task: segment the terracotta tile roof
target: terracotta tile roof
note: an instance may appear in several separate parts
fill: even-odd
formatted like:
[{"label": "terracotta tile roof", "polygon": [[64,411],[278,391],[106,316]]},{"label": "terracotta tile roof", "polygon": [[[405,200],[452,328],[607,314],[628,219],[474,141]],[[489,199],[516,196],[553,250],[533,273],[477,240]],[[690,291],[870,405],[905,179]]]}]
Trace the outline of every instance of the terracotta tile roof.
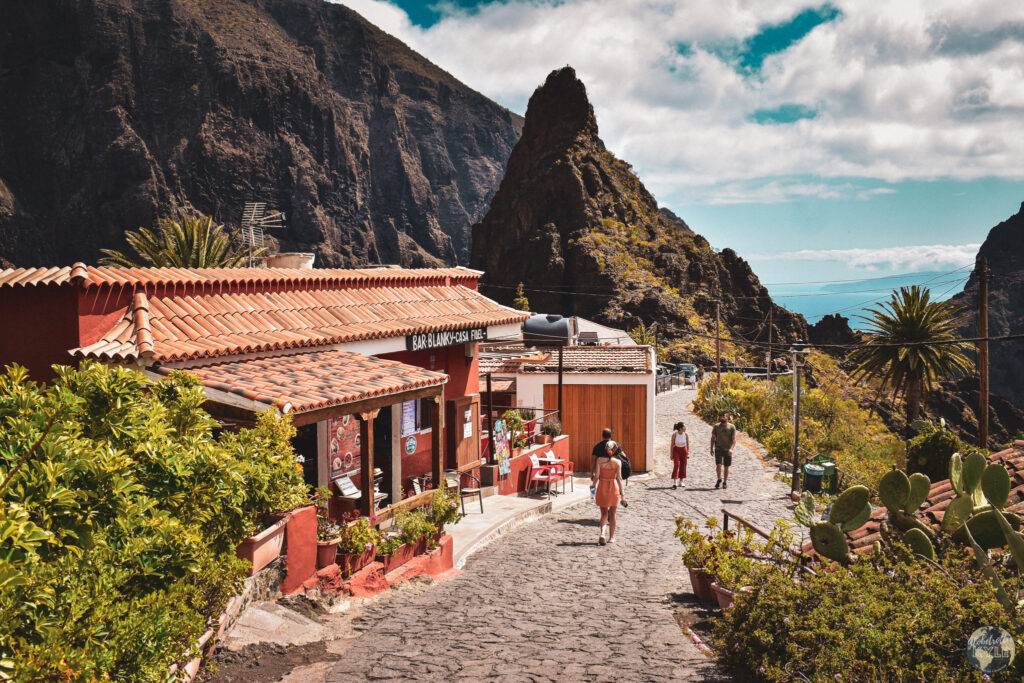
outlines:
[{"label": "terracotta tile roof", "polygon": [[0,288],[48,285],[78,285],[86,288],[107,285],[129,286],[218,285],[245,285],[292,284],[323,286],[368,286],[422,284],[444,285],[447,279],[458,281],[478,280],[482,273],[467,268],[407,269],[383,267],[356,269],[217,268],[119,268],[87,266],[76,262],[73,266],[7,269],[0,271]]},{"label": "terracotta tile roof", "polygon": [[148,297],[139,291],[125,316],[92,345],[70,350],[75,357],[118,361],[136,359],[150,352],[153,360],[169,361],[283,349],[318,346],[433,331],[441,331],[520,322],[528,315],[503,306],[470,289],[459,286],[387,287],[348,289],[318,289],[255,293],[212,294],[197,296]]},{"label": "terracotta tile roof", "polygon": [[[267,405],[274,405],[297,413],[379,397],[410,390],[443,385],[447,380],[447,375],[394,361],[340,350],[306,352],[253,359],[219,362],[188,368],[187,372],[197,375],[206,387],[233,394]],[[162,366],[153,370],[168,375],[173,369]]]},{"label": "terracotta tile roof", "polygon": [[[1010,474],[1012,487],[1007,509],[1024,517],[1024,441],[1015,441],[1012,447],[989,456],[989,461],[1003,464]],[[917,514],[918,518],[933,526],[937,527],[941,524],[946,508],[955,497],[950,481],[946,479],[932,484],[928,498]],[[882,524],[888,517],[887,508],[881,507],[873,511],[871,518],[863,526],[847,535],[850,548],[855,552],[864,552],[870,549],[875,541],[881,540],[880,531]],[[804,550],[812,550],[809,544]]]},{"label": "terracotta tile roof", "polygon": [[[566,346],[563,351],[563,371],[571,373],[614,374],[645,374],[651,372],[651,356],[648,346]],[[521,362],[515,360],[516,354],[529,354],[535,351],[524,347],[496,346],[480,352],[480,372],[509,373],[558,373],[558,350],[544,349],[543,360]]]},{"label": "terracotta tile roof", "polygon": [[[491,387],[492,392],[515,392],[517,387],[516,379],[510,379],[492,378]],[[479,382],[479,391],[481,394],[485,394],[487,390],[487,385],[486,378],[481,378]]]}]

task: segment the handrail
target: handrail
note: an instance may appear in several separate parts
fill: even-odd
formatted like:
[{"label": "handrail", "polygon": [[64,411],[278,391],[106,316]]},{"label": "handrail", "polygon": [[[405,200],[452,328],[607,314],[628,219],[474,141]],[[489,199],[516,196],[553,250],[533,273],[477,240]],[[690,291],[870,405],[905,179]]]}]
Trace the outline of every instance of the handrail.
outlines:
[{"label": "handrail", "polygon": [[770,534],[760,528],[739,515],[723,507],[721,510],[723,514],[723,531],[728,531],[728,520],[731,518],[749,528],[755,533],[770,541],[775,545],[788,552],[795,557],[801,557],[801,553],[781,544],[776,540],[771,538]]}]

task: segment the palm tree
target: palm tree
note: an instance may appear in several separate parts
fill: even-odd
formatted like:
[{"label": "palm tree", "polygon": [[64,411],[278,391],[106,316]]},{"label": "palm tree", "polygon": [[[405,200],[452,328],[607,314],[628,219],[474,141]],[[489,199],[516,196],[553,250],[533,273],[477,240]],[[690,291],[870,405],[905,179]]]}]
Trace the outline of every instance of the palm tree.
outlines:
[{"label": "palm tree", "polygon": [[179,222],[166,217],[158,220],[159,234],[146,228],[125,232],[126,240],[137,254],[137,259],[116,250],[101,249],[105,256],[100,259],[100,265],[119,267],[184,267],[193,268],[226,267],[243,267],[266,254],[267,250],[250,247],[242,250],[235,250],[222,224],[212,224],[212,217],[194,217],[182,216]]},{"label": "palm tree", "polygon": [[869,316],[857,316],[866,322],[870,337],[864,346],[851,352],[849,359],[855,363],[854,376],[879,378],[881,382],[881,390],[891,392],[894,402],[902,395],[905,400],[907,422],[917,419],[929,392],[938,381],[956,372],[968,372],[974,366],[964,352],[969,344],[955,341],[959,338],[955,331],[963,321],[963,309],[948,302],[931,301],[929,289],[914,285],[893,292],[890,301],[868,310]]}]

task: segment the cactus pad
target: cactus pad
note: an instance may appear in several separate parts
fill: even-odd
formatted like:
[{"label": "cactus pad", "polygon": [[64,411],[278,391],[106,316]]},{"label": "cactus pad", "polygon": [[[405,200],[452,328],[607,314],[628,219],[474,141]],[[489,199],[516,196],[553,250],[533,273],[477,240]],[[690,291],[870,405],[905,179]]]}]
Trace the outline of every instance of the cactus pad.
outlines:
[{"label": "cactus pad", "polygon": [[862,510],[852,518],[844,522],[840,526],[842,531],[846,532],[850,532],[860,528],[862,526],[870,519],[872,511],[870,504],[865,504]]},{"label": "cactus pad", "polygon": [[852,486],[841,493],[833,504],[829,517],[829,521],[836,525],[840,525],[851,520],[862,513],[864,507],[868,505],[870,491],[864,486]]},{"label": "cactus pad", "polygon": [[922,522],[916,517],[906,513],[901,512],[891,516],[892,523],[901,531],[905,532],[916,528],[930,537],[934,537],[934,531],[928,526]]},{"label": "cactus pad", "polygon": [[[996,515],[997,511],[993,510],[987,510],[971,517],[965,525],[961,525],[953,534],[952,538],[960,543],[967,542],[966,525],[977,544],[986,551],[1006,545],[1007,541]],[[1002,513],[1012,530],[1016,532],[1020,530],[1021,523],[1019,518],[1011,513]]]},{"label": "cactus pad", "polygon": [[905,533],[903,537],[904,541],[914,553],[925,557],[934,561],[934,549],[931,541],[925,533],[916,528],[912,528]]},{"label": "cactus pad", "polygon": [[942,522],[942,529],[948,533],[960,527],[966,520],[970,518],[973,512],[973,499],[968,495],[962,494],[948,504],[945,511]]},{"label": "cactus pad", "polygon": [[885,474],[881,479],[879,485],[879,495],[886,508],[895,513],[901,510],[905,507],[910,491],[910,482],[906,474],[900,470],[894,470]]},{"label": "cactus pad", "polygon": [[967,493],[973,493],[980,483],[985,469],[988,463],[986,457],[977,452],[973,452],[963,462],[963,484]]},{"label": "cactus pad", "polygon": [[961,454],[955,453],[950,457],[949,472],[949,476],[951,484],[958,496],[964,493],[963,476],[963,464]]},{"label": "cactus pad", "polygon": [[1010,479],[1006,469],[1003,465],[994,463],[987,466],[981,480],[982,489],[986,498],[992,506],[1000,509],[1004,508],[1008,499],[1011,488]]},{"label": "cactus pad", "polygon": [[799,523],[804,526],[809,527],[813,525],[815,521],[815,515],[816,511],[814,497],[810,492],[804,492],[794,511],[794,516]]},{"label": "cactus pad", "polygon": [[841,563],[846,562],[849,551],[848,545],[844,535],[838,527],[828,522],[819,522],[810,528],[810,535],[814,549],[819,555]]},{"label": "cactus pad", "polygon": [[930,490],[931,482],[927,475],[920,473],[915,473],[909,476],[909,492],[904,509],[907,513],[912,513],[918,509],[927,499]]}]

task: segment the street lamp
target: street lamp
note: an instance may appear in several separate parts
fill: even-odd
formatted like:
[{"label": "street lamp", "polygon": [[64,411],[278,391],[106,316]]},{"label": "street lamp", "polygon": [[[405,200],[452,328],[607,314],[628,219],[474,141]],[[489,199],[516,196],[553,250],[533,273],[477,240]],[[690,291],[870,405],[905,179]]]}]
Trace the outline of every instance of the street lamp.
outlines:
[{"label": "street lamp", "polygon": [[810,353],[802,341],[796,341],[789,350],[793,358],[793,418],[794,430],[793,463],[791,493],[795,492],[799,473],[800,404],[799,400],[800,392],[800,359]]}]

